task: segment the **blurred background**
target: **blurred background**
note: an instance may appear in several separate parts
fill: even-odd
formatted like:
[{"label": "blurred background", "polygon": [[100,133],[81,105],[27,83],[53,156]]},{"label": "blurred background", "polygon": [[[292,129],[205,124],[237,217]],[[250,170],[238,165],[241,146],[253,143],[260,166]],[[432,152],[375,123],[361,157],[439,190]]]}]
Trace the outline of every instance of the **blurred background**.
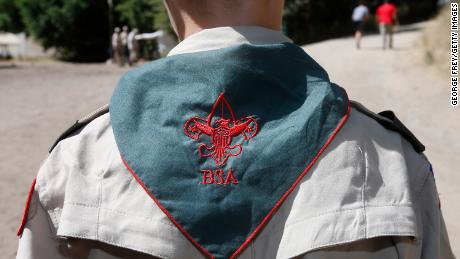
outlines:
[{"label": "blurred background", "polygon": [[[161,0],[0,0],[0,147],[0,175],[0,224],[0,258],[14,258],[17,242],[15,231],[19,224],[29,186],[54,139],[77,119],[107,103],[121,75],[132,68],[162,57],[177,44]],[[382,1],[378,0],[362,1],[368,10],[368,18],[362,25],[363,36],[359,50],[354,39],[356,26],[352,19],[352,13],[358,4],[357,0],[286,0],[283,32],[300,45],[329,72],[331,80],[346,88],[351,98],[361,102],[374,111],[392,109],[427,147],[426,153],[433,164],[444,215],[455,254],[460,257],[460,204],[456,199],[460,198],[457,187],[460,182],[458,159],[460,152],[460,112],[450,105],[450,15],[448,1],[430,0],[405,0],[391,1],[397,8],[399,24],[394,27],[393,49],[383,49],[375,14]]]},{"label": "blurred background", "polygon": [[[4,57],[33,58],[47,56],[52,56],[61,60],[79,62],[104,62],[113,56],[112,39],[114,28],[123,31],[123,25],[128,29],[128,33],[135,30],[137,35],[145,35],[137,40],[138,50],[140,57],[147,60],[158,58],[160,53],[164,55],[174,45],[174,38],[162,0],[56,0],[50,1],[28,0],[0,0],[0,29],[3,33],[1,43]],[[350,35],[353,31],[354,26],[350,19],[352,12],[358,1],[354,0],[335,1],[331,0],[318,1],[312,0],[287,0],[286,4],[283,31],[298,44],[304,44],[337,37]],[[445,2],[437,0],[400,0],[394,2],[398,8],[398,14],[402,24],[408,24],[423,21],[433,17]],[[369,8],[371,18],[382,1],[378,0],[370,0],[363,3]],[[378,27],[374,19],[369,19],[366,28],[369,32],[376,32]],[[41,53],[35,44],[43,47],[45,51]],[[164,33],[151,34],[160,31]]]}]

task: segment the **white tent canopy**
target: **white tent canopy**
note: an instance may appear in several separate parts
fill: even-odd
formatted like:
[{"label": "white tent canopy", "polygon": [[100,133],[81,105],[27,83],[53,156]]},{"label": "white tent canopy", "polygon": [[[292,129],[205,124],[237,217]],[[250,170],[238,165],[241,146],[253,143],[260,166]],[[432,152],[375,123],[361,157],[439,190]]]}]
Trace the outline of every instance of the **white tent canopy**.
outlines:
[{"label": "white tent canopy", "polygon": [[9,45],[18,45],[22,43],[21,39],[19,37],[12,33],[0,33],[0,45],[8,46]]},{"label": "white tent canopy", "polygon": [[150,40],[159,38],[164,36],[165,33],[161,30],[151,33],[145,33],[137,35],[135,37],[136,40]]},{"label": "white tent canopy", "polygon": [[134,36],[136,40],[156,40],[158,44],[158,49],[160,53],[161,56],[165,56],[177,43],[174,38],[172,38],[169,34],[162,30],[158,30],[158,31],[150,33],[145,33]]}]

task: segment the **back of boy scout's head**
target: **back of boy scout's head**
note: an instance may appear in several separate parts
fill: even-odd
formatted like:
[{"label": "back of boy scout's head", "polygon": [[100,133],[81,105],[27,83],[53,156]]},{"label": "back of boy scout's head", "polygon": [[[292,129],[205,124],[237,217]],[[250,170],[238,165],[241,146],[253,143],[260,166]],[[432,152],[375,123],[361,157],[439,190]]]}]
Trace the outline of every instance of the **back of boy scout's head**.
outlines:
[{"label": "back of boy scout's head", "polygon": [[178,36],[181,40],[190,35],[202,29],[227,26],[261,26],[276,30],[279,30],[281,26],[282,12],[284,4],[284,0],[164,0],[166,6],[173,26]]}]

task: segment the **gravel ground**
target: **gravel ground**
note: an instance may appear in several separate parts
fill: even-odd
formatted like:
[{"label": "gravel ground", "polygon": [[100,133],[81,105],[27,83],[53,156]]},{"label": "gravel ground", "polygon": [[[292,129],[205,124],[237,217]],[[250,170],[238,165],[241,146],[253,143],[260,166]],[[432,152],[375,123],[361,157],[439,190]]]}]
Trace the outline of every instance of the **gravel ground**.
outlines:
[{"label": "gravel ground", "polygon": [[[456,254],[460,255],[460,237],[460,224],[456,219],[460,218],[460,204],[454,200],[459,197],[455,189],[460,177],[456,164],[460,149],[459,133],[460,125],[460,111],[451,107],[449,103],[449,75],[436,74],[436,70],[423,65],[418,42],[420,36],[419,25],[406,32],[396,35],[396,48],[393,52],[380,50],[380,37],[370,36],[364,39],[362,51],[355,50],[353,39],[349,38],[328,41],[307,46],[306,51],[328,70],[332,80],[346,88],[351,98],[359,101],[375,111],[390,109],[394,110],[400,118],[420,139],[427,147],[427,154],[434,165],[438,186],[451,239]],[[38,167],[47,154],[47,149],[57,136],[77,119],[109,101],[110,96],[119,78],[127,69],[104,65],[79,65],[54,62],[39,62],[35,63],[20,63],[15,67],[5,67],[0,63],[0,146],[5,147],[0,152],[0,171],[3,177],[0,183],[0,231],[5,234],[0,237],[0,258],[14,258],[17,242],[15,232],[20,220],[28,188],[36,174]]]},{"label": "gravel ground", "polygon": [[16,68],[0,68],[0,146],[5,147],[0,152],[0,172],[2,176],[0,183],[0,232],[4,233],[0,238],[0,258],[15,258],[17,239],[15,235],[22,213],[28,189],[42,161],[47,155],[47,150],[57,137],[77,119],[108,102],[112,92],[122,74],[127,70],[112,66],[100,65],[80,65],[52,62],[41,62],[33,64],[18,63]]}]

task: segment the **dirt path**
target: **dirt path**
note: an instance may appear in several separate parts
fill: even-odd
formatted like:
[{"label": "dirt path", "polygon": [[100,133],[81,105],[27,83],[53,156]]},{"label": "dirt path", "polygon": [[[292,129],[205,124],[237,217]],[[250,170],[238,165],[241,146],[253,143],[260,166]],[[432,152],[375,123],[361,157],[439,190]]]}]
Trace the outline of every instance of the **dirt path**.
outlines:
[{"label": "dirt path", "polygon": [[398,33],[395,37],[395,51],[385,51],[381,49],[380,37],[376,35],[365,37],[361,51],[354,50],[354,42],[352,38],[338,39],[306,46],[305,50],[323,66],[328,72],[332,81],[347,89],[350,98],[361,102],[374,111],[393,110],[399,117],[427,147],[426,153],[434,168],[443,211],[447,224],[452,246],[456,255],[460,257],[460,207],[458,189],[460,182],[460,171],[458,165],[458,157],[460,153],[460,108],[454,108],[450,106],[449,97],[450,91],[449,82],[450,78],[448,72],[441,74],[435,69],[424,64],[420,41],[421,33],[418,29],[427,24],[419,24],[412,27],[406,27],[406,32]]},{"label": "dirt path", "polygon": [[[396,36],[396,51],[385,51],[379,49],[380,39],[376,36],[366,38],[361,51],[353,50],[354,44],[352,39],[338,39],[307,46],[306,51],[320,62],[329,72],[331,79],[347,89],[351,98],[361,101],[374,110],[392,109],[427,146],[427,153],[434,165],[443,208],[449,229],[452,244],[460,244],[460,205],[455,200],[458,196],[455,190],[460,178],[460,173],[456,166],[457,157],[460,153],[460,138],[457,132],[460,128],[460,109],[453,110],[449,104],[448,75],[443,76],[437,75],[419,61],[418,51],[413,48],[417,43],[420,31],[404,32]],[[0,170],[2,177],[0,184],[0,232],[4,233],[0,238],[0,258],[14,258],[17,240],[14,234],[18,225],[28,188],[46,154],[46,150],[56,137],[77,118],[108,102],[112,91],[124,69],[102,65],[76,65],[57,63],[40,63],[33,65],[22,65],[17,68],[0,68],[0,144],[3,148],[0,152]],[[456,254],[460,255],[460,247],[456,246]]]},{"label": "dirt path", "polygon": [[22,212],[29,187],[42,161],[46,156],[51,143],[67,128],[77,119],[108,102],[112,91],[124,70],[116,67],[111,67],[104,65],[76,65],[60,63],[45,63],[41,62],[34,65],[22,64],[16,68],[0,68],[0,147],[0,171],[2,178],[0,182],[0,232],[4,234],[0,235],[0,258],[14,258],[16,253],[17,241],[15,234]]}]

